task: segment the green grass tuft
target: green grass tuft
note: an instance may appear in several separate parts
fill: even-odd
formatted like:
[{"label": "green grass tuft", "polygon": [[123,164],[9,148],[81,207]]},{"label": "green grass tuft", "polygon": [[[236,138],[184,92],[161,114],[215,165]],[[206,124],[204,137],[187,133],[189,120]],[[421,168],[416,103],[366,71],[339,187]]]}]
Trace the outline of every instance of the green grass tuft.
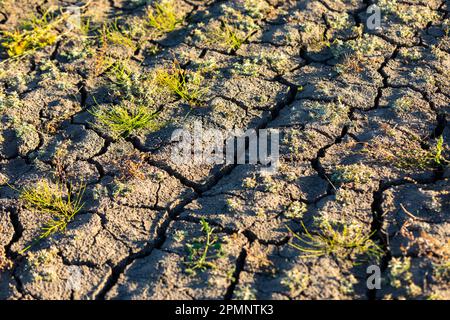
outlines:
[{"label": "green grass tuft", "polygon": [[13,31],[2,31],[1,44],[6,50],[9,57],[18,57],[36,49],[42,48],[54,44],[58,37],[58,32],[55,27],[62,21],[62,18],[54,19],[49,11],[47,11],[39,18],[35,16],[25,22],[17,29]]},{"label": "green grass tuft", "polygon": [[[27,187],[22,190],[20,194],[20,199],[27,208],[35,210],[41,213],[47,213],[52,216],[44,225],[41,230],[41,233],[34,242],[35,243],[40,240],[49,237],[58,232],[62,232],[66,229],[69,222],[73,220],[74,216],[82,209],[83,205],[82,200],[85,188],[84,186],[75,191],[72,185],[67,186],[61,183],[54,185],[50,185],[46,180],[42,180],[32,187]],[[33,244],[23,249],[20,253],[23,253],[30,248]]]},{"label": "green grass tuft", "polygon": [[131,133],[135,133],[143,129],[148,129],[152,131],[158,130],[161,126],[156,120],[158,113],[144,106],[137,106],[130,104],[122,103],[124,104],[112,106],[106,109],[95,109],[92,113],[96,119],[98,127],[105,130],[115,139],[120,137],[127,138]]},{"label": "green grass tuft", "polygon": [[289,243],[292,247],[302,252],[305,257],[316,257],[333,254],[340,258],[344,258],[358,256],[365,256],[371,259],[377,260],[382,256],[383,252],[381,248],[370,238],[372,234],[364,234],[361,226],[355,225],[349,225],[334,223],[324,219],[319,225],[317,234],[310,233],[302,222],[301,223],[305,234],[297,234],[288,228],[292,234],[297,243],[293,241]]},{"label": "green grass tuft", "polygon": [[444,142],[443,136],[436,139],[435,144],[428,150],[421,149],[417,148],[407,147],[402,148],[401,152],[389,152],[386,158],[394,163],[395,166],[399,168],[407,168],[412,169],[416,168],[423,169],[427,169],[445,166],[447,164],[447,160],[444,158],[443,153],[446,149]]},{"label": "green grass tuft", "polygon": [[167,0],[154,4],[154,7],[150,7],[147,12],[148,22],[150,26],[164,33],[172,32],[179,24],[183,22],[183,18],[177,13],[175,6],[172,0]]},{"label": "green grass tuft", "polygon": [[182,69],[178,63],[175,61],[170,69],[164,69],[162,68],[155,71],[155,81],[157,85],[182,99],[191,105],[198,105],[201,103],[201,99],[204,95],[206,90],[203,85],[204,76],[198,71],[195,72]]},{"label": "green grass tuft", "polygon": [[127,47],[134,51],[138,48],[137,47],[132,38],[129,30],[119,28],[117,19],[112,23],[103,25],[101,30],[100,37],[101,41],[106,41],[110,44],[121,45],[119,46]]},{"label": "green grass tuft", "polygon": [[215,27],[209,31],[209,37],[213,43],[215,43],[223,47],[227,48],[228,52],[235,52],[254,34],[254,30],[247,32],[243,31],[231,24],[226,22],[221,21],[220,26]]}]

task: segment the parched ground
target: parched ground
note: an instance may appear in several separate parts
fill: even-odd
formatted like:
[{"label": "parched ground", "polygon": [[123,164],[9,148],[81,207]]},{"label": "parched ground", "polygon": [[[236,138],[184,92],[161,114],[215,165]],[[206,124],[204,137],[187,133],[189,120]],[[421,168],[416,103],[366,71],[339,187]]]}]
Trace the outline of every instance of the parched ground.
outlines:
[{"label": "parched ground", "polygon": [[[450,132],[447,122],[450,112],[450,2],[435,0],[374,1],[381,9],[382,27],[371,31],[365,26],[369,1],[319,0],[171,1],[178,20],[173,31],[160,30],[149,23],[148,10],[157,6],[153,1],[96,0],[77,4],[82,10],[81,28],[71,29],[60,10],[74,1],[1,1],[0,6],[0,28],[3,32],[0,69],[0,299],[450,299],[450,172],[448,168]],[[272,175],[263,172],[259,165],[213,165],[189,163],[179,165],[171,159],[171,132],[200,120],[204,127],[220,129],[226,135],[230,129],[269,128],[280,130],[280,170]],[[35,242],[54,215],[50,208],[26,201],[25,192],[32,190],[41,199],[48,192],[63,193],[61,201],[67,201],[67,194],[84,184],[79,210],[64,230]],[[157,115],[150,126],[119,134],[100,121],[98,115],[116,105],[131,110],[140,104]],[[23,21],[34,15],[38,17],[53,7],[48,29],[37,38],[36,50],[8,52],[8,31],[23,30]],[[163,70],[186,73],[190,92],[200,94],[191,101],[171,92],[154,76]],[[369,265],[380,266],[381,290],[366,287]],[[215,244],[207,246],[208,225]],[[233,35],[243,43],[232,44]]]}]

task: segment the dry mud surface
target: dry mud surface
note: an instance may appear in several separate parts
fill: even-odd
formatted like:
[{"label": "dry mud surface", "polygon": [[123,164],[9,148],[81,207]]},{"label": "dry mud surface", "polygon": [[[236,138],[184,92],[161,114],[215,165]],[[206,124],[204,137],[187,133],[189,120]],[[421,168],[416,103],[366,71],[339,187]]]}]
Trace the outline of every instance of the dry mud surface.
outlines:
[{"label": "dry mud surface", "polygon": [[[345,0],[295,1],[284,0],[224,1],[175,0],[174,9],[185,18],[170,32],[155,32],[148,24],[146,11],[153,1],[95,0],[81,5],[82,21],[90,20],[89,30],[70,29],[63,23],[55,28],[57,40],[18,58],[11,58],[2,47],[0,77],[0,299],[450,299],[450,173],[448,169],[450,130],[447,121],[450,111],[450,2],[437,0],[374,1],[381,7],[381,29],[370,30],[364,26],[370,1]],[[269,128],[280,130],[280,169],[273,175],[262,173],[259,165],[179,165],[171,160],[170,136],[174,129],[199,121],[207,128],[228,129]],[[35,242],[50,215],[26,204],[22,192],[42,182],[86,185],[81,209],[67,225],[67,229]],[[123,103],[146,103],[158,111],[159,128],[133,131],[122,138],[98,124],[94,111]],[[187,73],[203,70],[201,103],[190,104],[169,92],[152,90],[151,75],[161,68],[169,68],[175,59]],[[52,6],[67,7],[73,1],[0,1],[0,30],[15,30],[28,15],[40,15]],[[206,269],[190,271],[189,248],[207,242],[201,220],[207,221],[222,252],[209,257]],[[227,25],[250,31],[240,46],[231,50],[220,37],[210,38],[210,31]],[[322,233],[336,248],[324,247],[309,254],[289,244],[298,242],[293,235],[317,238]],[[374,264],[381,268],[381,290],[371,290],[366,287],[367,267]],[[115,22],[118,29],[101,40],[102,24]],[[348,241],[364,239],[353,248]],[[300,248],[318,249],[303,242]]]}]

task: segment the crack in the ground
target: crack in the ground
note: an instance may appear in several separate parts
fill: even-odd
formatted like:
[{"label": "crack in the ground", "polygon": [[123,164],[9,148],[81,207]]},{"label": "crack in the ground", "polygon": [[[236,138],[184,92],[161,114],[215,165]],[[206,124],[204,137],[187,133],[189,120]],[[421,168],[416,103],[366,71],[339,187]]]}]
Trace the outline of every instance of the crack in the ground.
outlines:
[{"label": "crack in the ground", "polygon": [[13,263],[13,267],[11,271],[12,276],[15,282],[16,288],[18,292],[22,295],[24,295],[24,291],[22,282],[18,274],[18,267],[22,260],[19,254],[11,250],[12,245],[18,242],[22,236],[22,234],[24,229],[20,221],[18,213],[16,208],[9,207],[11,208],[6,208],[6,210],[9,210],[10,220],[14,230],[13,236],[11,240],[5,247],[6,255]]},{"label": "crack in the ground", "polygon": [[[435,171],[435,176],[427,179],[415,179],[408,177],[386,182],[380,181],[379,184],[378,189],[373,192],[373,201],[371,205],[373,219],[372,217],[371,233],[373,239],[381,244],[384,254],[381,258],[380,263],[380,269],[382,273],[387,269],[392,256],[389,245],[388,238],[383,229],[385,221],[385,213],[382,208],[383,204],[383,193],[391,188],[411,184],[419,184],[423,185],[436,183],[444,178],[440,175],[438,171]],[[376,298],[377,289],[368,289],[367,296],[369,300],[375,300]]]}]

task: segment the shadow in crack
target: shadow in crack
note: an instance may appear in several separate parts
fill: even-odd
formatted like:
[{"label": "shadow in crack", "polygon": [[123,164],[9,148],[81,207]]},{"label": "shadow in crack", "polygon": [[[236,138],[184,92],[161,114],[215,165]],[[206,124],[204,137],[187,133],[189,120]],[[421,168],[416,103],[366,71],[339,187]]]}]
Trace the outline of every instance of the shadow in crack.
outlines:
[{"label": "shadow in crack", "polygon": [[12,129],[5,129],[7,130],[2,130],[1,135],[1,143],[0,156],[3,158],[10,159],[14,158],[18,156],[18,151],[20,144],[20,139],[17,135],[17,134],[16,130]]}]

